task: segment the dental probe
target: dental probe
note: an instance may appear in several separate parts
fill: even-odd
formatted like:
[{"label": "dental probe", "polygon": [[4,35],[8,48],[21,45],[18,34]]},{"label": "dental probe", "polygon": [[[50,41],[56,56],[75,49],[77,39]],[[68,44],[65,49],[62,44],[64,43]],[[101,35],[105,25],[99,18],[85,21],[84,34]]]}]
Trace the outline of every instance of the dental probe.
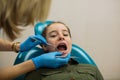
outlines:
[{"label": "dental probe", "polygon": [[[52,45],[53,44],[47,43],[47,46],[51,46],[51,47],[55,48],[56,52],[57,51],[59,50]],[[65,58],[62,56],[56,56],[56,58]],[[69,57],[72,58],[78,58],[80,57],[74,56]],[[40,41],[34,38],[31,38],[35,41]]]}]

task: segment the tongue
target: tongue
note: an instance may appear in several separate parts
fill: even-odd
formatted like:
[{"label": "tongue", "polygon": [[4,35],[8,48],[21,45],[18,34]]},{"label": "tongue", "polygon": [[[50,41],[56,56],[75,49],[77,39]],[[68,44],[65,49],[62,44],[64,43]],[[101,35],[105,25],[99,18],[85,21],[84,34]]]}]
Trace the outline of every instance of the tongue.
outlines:
[{"label": "tongue", "polygon": [[66,50],[62,47],[57,48],[60,50]]}]

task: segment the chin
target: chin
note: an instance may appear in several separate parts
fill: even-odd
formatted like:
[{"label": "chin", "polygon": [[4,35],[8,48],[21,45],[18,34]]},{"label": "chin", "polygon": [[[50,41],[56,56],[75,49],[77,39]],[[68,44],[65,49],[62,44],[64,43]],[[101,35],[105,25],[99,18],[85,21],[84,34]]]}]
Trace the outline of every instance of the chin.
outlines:
[{"label": "chin", "polygon": [[62,57],[65,57],[69,54],[63,54]]},{"label": "chin", "polygon": [[65,57],[70,53],[67,51],[59,51],[63,53],[62,56]]}]

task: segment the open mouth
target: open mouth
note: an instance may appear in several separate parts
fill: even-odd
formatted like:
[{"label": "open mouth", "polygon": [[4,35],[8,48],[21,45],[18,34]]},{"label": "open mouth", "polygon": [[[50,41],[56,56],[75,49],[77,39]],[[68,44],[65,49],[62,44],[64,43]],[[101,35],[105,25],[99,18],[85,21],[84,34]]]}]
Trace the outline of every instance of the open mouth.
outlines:
[{"label": "open mouth", "polygon": [[67,47],[65,43],[61,43],[57,46],[57,50],[62,51],[68,50],[67,49]]}]

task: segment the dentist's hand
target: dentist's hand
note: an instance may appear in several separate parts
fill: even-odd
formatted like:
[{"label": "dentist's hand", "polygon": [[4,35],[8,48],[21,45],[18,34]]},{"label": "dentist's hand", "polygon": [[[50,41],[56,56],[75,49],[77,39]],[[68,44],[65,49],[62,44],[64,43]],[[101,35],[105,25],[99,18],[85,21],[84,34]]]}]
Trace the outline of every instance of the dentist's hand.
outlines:
[{"label": "dentist's hand", "polygon": [[22,51],[20,52],[29,50],[39,44],[43,44],[47,45],[47,41],[46,40],[43,36],[39,35],[35,35],[28,37],[25,41],[20,44],[20,51]]},{"label": "dentist's hand", "polygon": [[55,68],[59,67],[63,65],[67,64],[70,58],[70,54],[69,53],[67,57],[57,57],[55,56],[60,56],[63,54],[60,52],[49,52],[51,53],[46,53],[34,58],[32,58],[33,63],[35,64],[36,68],[37,69],[41,67]]}]

